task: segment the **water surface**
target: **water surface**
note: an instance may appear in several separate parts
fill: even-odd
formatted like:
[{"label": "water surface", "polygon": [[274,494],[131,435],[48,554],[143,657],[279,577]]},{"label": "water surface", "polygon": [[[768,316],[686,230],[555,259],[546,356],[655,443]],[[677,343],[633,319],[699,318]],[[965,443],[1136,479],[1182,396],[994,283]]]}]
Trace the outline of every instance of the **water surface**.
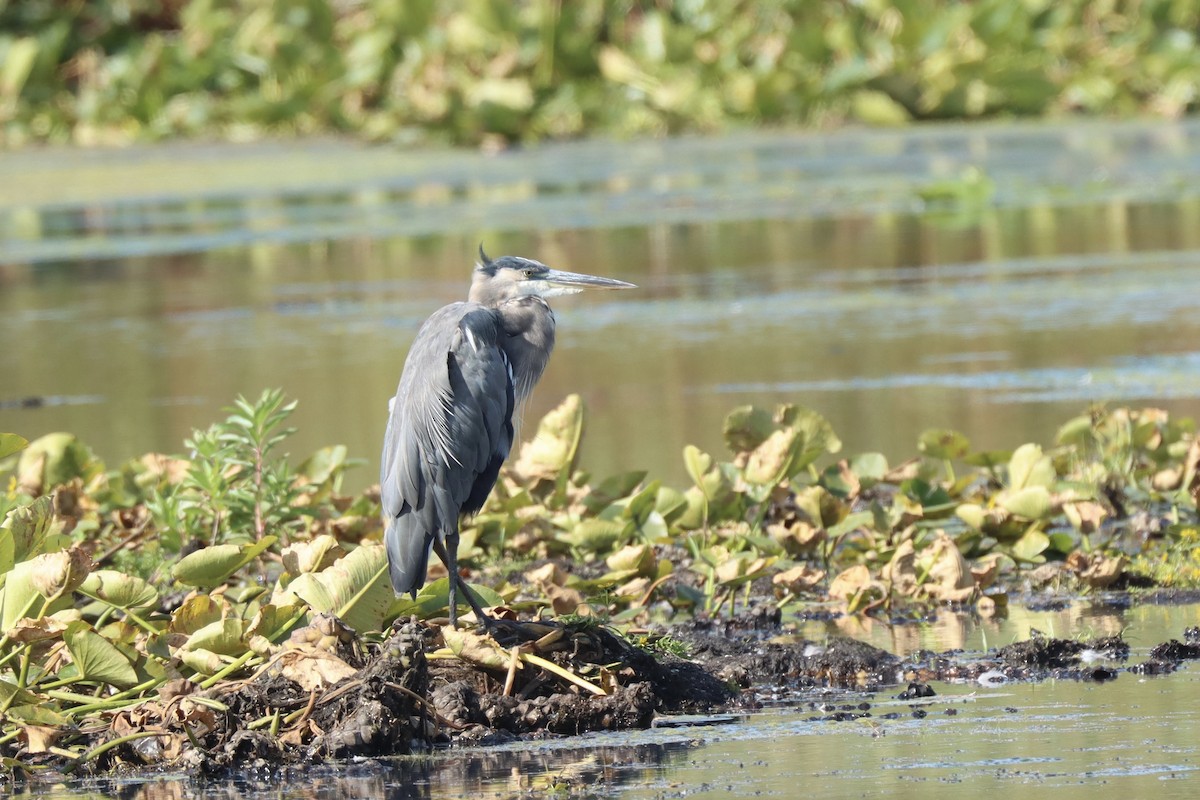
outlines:
[{"label": "water surface", "polygon": [[[640,291],[559,300],[559,348],[525,415],[533,421],[569,392],[581,392],[591,414],[582,465],[601,475],[639,467],[682,484],[681,448],[688,441],[721,453],[720,419],[738,403],[802,402],[829,416],[850,452],[878,449],[894,459],[911,455],[922,429],[961,428],[978,447],[1008,448],[1026,440],[1049,440],[1058,424],[1092,402],[1155,404],[1193,415],[1200,392],[1200,122],[959,126],[820,134],[763,133],[643,143],[584,142],[505,153],[414,152],[333,142],[165,146],[116,151],[40,151],[0,154],[0,400],[45,397],[43,408],[0,408],[0,428],[31,437],[60,428],[78,433],[110,464],[149,450],[179,452],[190,429],[215,421],[232,398],[277,385],[300,400],[294,454],[339,442],[373,464],[404,354],[420,321],[436,306],[463,296],[476,246],[637,282]],[[355,475],[356,486],[372,482],[373,465]]]}]

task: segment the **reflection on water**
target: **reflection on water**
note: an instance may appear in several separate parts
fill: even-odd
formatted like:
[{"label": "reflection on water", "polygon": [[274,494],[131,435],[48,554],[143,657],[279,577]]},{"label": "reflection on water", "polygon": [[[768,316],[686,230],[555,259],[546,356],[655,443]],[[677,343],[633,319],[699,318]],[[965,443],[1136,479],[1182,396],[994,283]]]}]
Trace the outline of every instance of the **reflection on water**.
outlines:
[{"label": "reflection on water", "polygon": [[[983,618],[942,608],[933,610],[928,620],[895,626],[865,616],[839,616],[831,620],[802,619],[795,622],[796,635],[807,640],[820,641],[829,636],[843,636],[866,642],[903,657],[922,650],[931,651],[964,650],[968,652],[982,652],[1031,638],[1037,632],[1055,638],[1122,636],[1134,648],[1148,649],[1169,638],[1180,638],[1185,628],[1200,623],[1200,611],[1196,607],[1141,605],[1130,608],[1127,598],[1115,598],[1112,604],[1099,599],[1087,603],[1056,601],[1036,609],[1015,605],[992,617]],[[801,613],[812,617],[813,608],[804,608]]]},{"label": "reflection on water", "polygon": [[[217,780],[195,780],[183,775],[81,781],[55,792],[37,792],[39,798],[120,798],[124,800],[171,800],[194,797],[198,800],[305,800],[321,798],[377,798],[381,800],[441,800],[471,798],[478,800],[552,796],[614,796],[631,787],[652,784],[658,776],[680,764],[699,742],[676,733],[637,732],[620,737],[601,735],[576,743],[527,743],[520,746],[335,765],[322,764],[281,773],[270,770]],[[646,739],[643,743],[619,744],[618,739]]]},{"label": "reflection on water", "polygon": [[[535,419],[571,391],[582,391],[591,413],[583,465],[602,475],[639,467],[680,483],[686,480],[679,453],[687,441],[721,453],[720,421],[734,404],[791,401],[813,406],[829,417],[850,452],[878,449],[893,458],[911,455],[918,432],[930,427],[961,428],[979,448],[1007,448],[1030,439],[1048,440],[1057,425],[1091,401],[1157,403],[1190,414],[1200,393],[1200,195],[1200,122],[1057,127],[1001,125],[807,135],[767,134],[647,143],[577,143],[492,156],[446,152],[414,153],[327,143],[0,154],[0,300],[0,428],[32,436],[60,428],[77,432],[110,462],[151,450],[179,451],[189,430],[215,420],[232,397],[277,385],[300,400],[296,455],[336,441],[373,462],[406,348],[421,320],[438,305],[463,296],[476,246],[536,256],[553,265],[632,280],[642,287],[637,293],[561,300],[559,349],[526,414]],[[954,183],[968,166],[983,170],[996,185],[990,201],[927,211],[918,191],[932,182]],[[12,401],[31,396],[50,399],[37,409]],[[374,469],[363,469],[355,482],[370,483]]]}]

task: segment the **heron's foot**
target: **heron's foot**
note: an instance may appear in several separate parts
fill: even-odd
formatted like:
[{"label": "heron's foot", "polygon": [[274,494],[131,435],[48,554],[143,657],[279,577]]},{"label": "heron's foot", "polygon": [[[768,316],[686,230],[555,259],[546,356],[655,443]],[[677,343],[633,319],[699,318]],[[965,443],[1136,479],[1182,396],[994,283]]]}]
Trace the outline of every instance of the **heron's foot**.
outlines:
[{"label": "heron's foot", "polygon": [[456,616],[452,617],[448,620],[447,624],[455,628],[464,627],[482,628],[490,634],[497,628],[498,623],[497,619],[483,612],[474,612],[474,619],[463,619]]},{"label": "heron's foot", "polygon": [[472,610],[472,614],[465,618],[460,617],[457,609],[448,614],[447,624],[454,628],[465,627],[482,627],[489,633],[494,632],[499,623],[498,619],[484,612],[481,607],[475,606]]}]

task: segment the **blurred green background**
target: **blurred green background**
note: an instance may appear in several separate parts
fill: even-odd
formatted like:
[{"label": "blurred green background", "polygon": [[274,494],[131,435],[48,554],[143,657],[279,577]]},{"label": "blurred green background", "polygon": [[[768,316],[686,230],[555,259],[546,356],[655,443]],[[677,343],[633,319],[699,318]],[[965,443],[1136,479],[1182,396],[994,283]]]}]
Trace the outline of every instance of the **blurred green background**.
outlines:
[{"label": "blurred green background", "polygon": [[483,145],[595,135],[622,137],[710,131],[755,125],[827,127],[850,121],[897,125],[911,120],[1072,114],[1181,116],[1195,107],[1200,58],[1195,42],[1200,6],[1195,0],[978,0],[763,0],[625,0],[402,0],[0,0],[0,144],[12,147],[34,142],[116,144],[181,136],[235,141],[266,136],[334,133],[381,141]]}]

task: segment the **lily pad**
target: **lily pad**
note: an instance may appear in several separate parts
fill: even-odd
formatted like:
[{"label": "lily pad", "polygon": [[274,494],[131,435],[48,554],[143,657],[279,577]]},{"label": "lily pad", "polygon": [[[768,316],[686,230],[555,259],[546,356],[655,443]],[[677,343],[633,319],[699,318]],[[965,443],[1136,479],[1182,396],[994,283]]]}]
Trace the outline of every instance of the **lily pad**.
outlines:
[{"label": "lily pad", "polygon": [[228,618],[215,621],[193,632],[179,650],[205,650],[222,655],[239,656],[249,648],[244,638],[246,625],[243,620],[236,618]]},{"label": "lily pad", "polygon": [[663,485],[659,488],[654,507],[666,522],[673,522],[681,513],[687,509],[688,503],[683,493],[671,487]]},{"label": "lily pad", "polygon": [[863,489],[869,488],[876,483],[884,479],[889,469],[887,459],[882,453],[874,452],[869,452],[856,455],[849,460],[849,467],[851,471],[858,478]]},{"label": "lily pad", "polygon": [[715,461],[711,456],[693,445],[688,445],[684,447],[683,456],[686,470],[696,486],[707,494],[706,487],[708,482],[707,478],[713,470]]},{"label": "lily pad", "polygon": [[22,437],[18,435],[10,433],[0,433],[0,459],[6,458],[22,450],[28,446],[28,441]]},{"label": "lily pad", "polygon": [[159,597],[157,590],[145,580],[113,570],[98,570],[90,574],[77,589],[80,593],[106,604],[121,609],[128,610],[152,607],[158,605]]},{"label": "lily pad", "polygon": [[35,495],[48,493],[53,488],[67,483],[77,477],[86,480],[103,471],[103,466],[95,457],[91,450],[73,434],[59,432],[45,435],[29,443],[21,453],[17,466],[18,481],[25,491]]},{"label": "lily pad", "polygon": [[1045,533],[1035,527],[1031,527],[1025,534],[1012,545],[1012,556],[1019,560],[1031,563],[1039,563],[1045,560],[1042,555],[1050,546],[1050,539]]},{"label": "lily pad", "polygon": [[570,532],[558,535],[559,540],[582,552],[591,554],[610,551],[618,542],[628,538],[634,526],[632,522],[627,520],[585,519],[576,524]]},{"label": "lily pad", "polygon": [[599,484],[591,488],[587,496],[583,500],[584,506],[592,513],[598,513],[610,504],[620,499],[627,497],[641,484],[647,473],[643,470],[622,473],[608,477]]},{"label": "lily pad", "polygon": [[[428,583],[419,590],[415,599],[405,596],[395,599],[386,613],[389,619],[414,615],[421,619],[426,619],[446,610],[449,602],[449,578],[445,577]],[[491,588],[482,585],[468,584],[470,589],[476,596],[483,608],[499,606],[505,604],[505,599]],[[460,593],[457,599],[460,607],[467,605],[468,601]]]},{"label": "lily pad", "polygon": [[202,588],[211,589],[222,584],[241,568],[252,561],[277,541],[276,536],[264,536],[261,540],[255,543],[243,545],[227,544],[206,547],[189,554],[176,563],[172,570],[172,576],[181,583]]},{"label": "lily pad", "polygon": [[127,688],[138,683],[138,676],[128,658],[112,644],[91,629],[87,623],[81,621],[69,625],[63,636],[64,640],[81,680]]},{"label": "lily pad", "polygon": [[803,432],[789,427],[776,430],[763,442],[751,452],[743,473],[745,480],[751,483],[773,485],[795,473],[794,466],[802,462],[801,455],[806,444]]},{"label": "lily pad", "polygon": [[561,404],[543,417],[532,441],[523,446],[514,470],[525,478],[555,480],[573,473],[584,424],[584,411],[582,398],[575,393],[567,396]]},{"label": "lily pad", "polygon": [[1041,520],[1048,516],[1053,506],[1049,491],[1043,486],[1037,485],[1004,492],[999,496],[997,501],[1000,506],[1014,515],[1031,520]]},{"label": "lily pad", "polygon": [[787,468],[786,475],[791,476],[805,469],[823,454],[835,454],[841,450],[842,444],[827,419],[813,409],[786,403],[778,408],[776,416],[781,424],[795,429],[800,434],[802,441],[795,458]]},{"label": "lily pad", "polygon": [[929,457],[945,460],[961,459],[970,452],[970,443],[966,436],[957,431],[945,429],[931,429],[923,432],[918,439],[918,449]]},{"label": "lily pad", "polygon": [[173,633],[190,634],[213,622],[220,620],[225,614],[227,608],[225,604],[206,594],[197,594],[189,597],[177,608],[171,613],[171,620],[168,630]]},{"label": "lily pad", "polygon": [[318,573],[305,573],[288,585],[288,591],[306,602],[315,611],[333,613],[348,626],[360,632],[379,631],[388,619],[388,610],[396,598],[388,577],[386,551],[382,545],[362,545],[338,561],[334,565]]},{"label": "lily pad", "polygon": [[1078,446],[1089,444],[1094,441],[1095,435],[1093,426],[1094,422],[1092,415],[1088,414],[1074,417],[1059,427],[1055,437],[1056,444]]},{"label": "lily pad", "polygon": [[723,424],[723,434],[726,445],[733,453],[750,452],[760,445],[778,428],[771,414],[764,409],[751,405],[744,405],[733,409],[726,417]]},{"label": "lily pad", "polygon": [[0,527],[0,573],[7,571],[16,563],[55,547],[55,537],[63,530],[63,523],[54,514],[52,497],[44,494],[25,506],[20,506],[9,511]]},{"label": "lily pad", "polygon": [[1008,475],[1010,488],[1015,490],[1033,486],[1048,488],[1052,486],[1057,476],[1053,465],[1049,457],[1044,455],[1041,446],[1032,443],[1023,445],[1016,450],[1009,462]]}]

